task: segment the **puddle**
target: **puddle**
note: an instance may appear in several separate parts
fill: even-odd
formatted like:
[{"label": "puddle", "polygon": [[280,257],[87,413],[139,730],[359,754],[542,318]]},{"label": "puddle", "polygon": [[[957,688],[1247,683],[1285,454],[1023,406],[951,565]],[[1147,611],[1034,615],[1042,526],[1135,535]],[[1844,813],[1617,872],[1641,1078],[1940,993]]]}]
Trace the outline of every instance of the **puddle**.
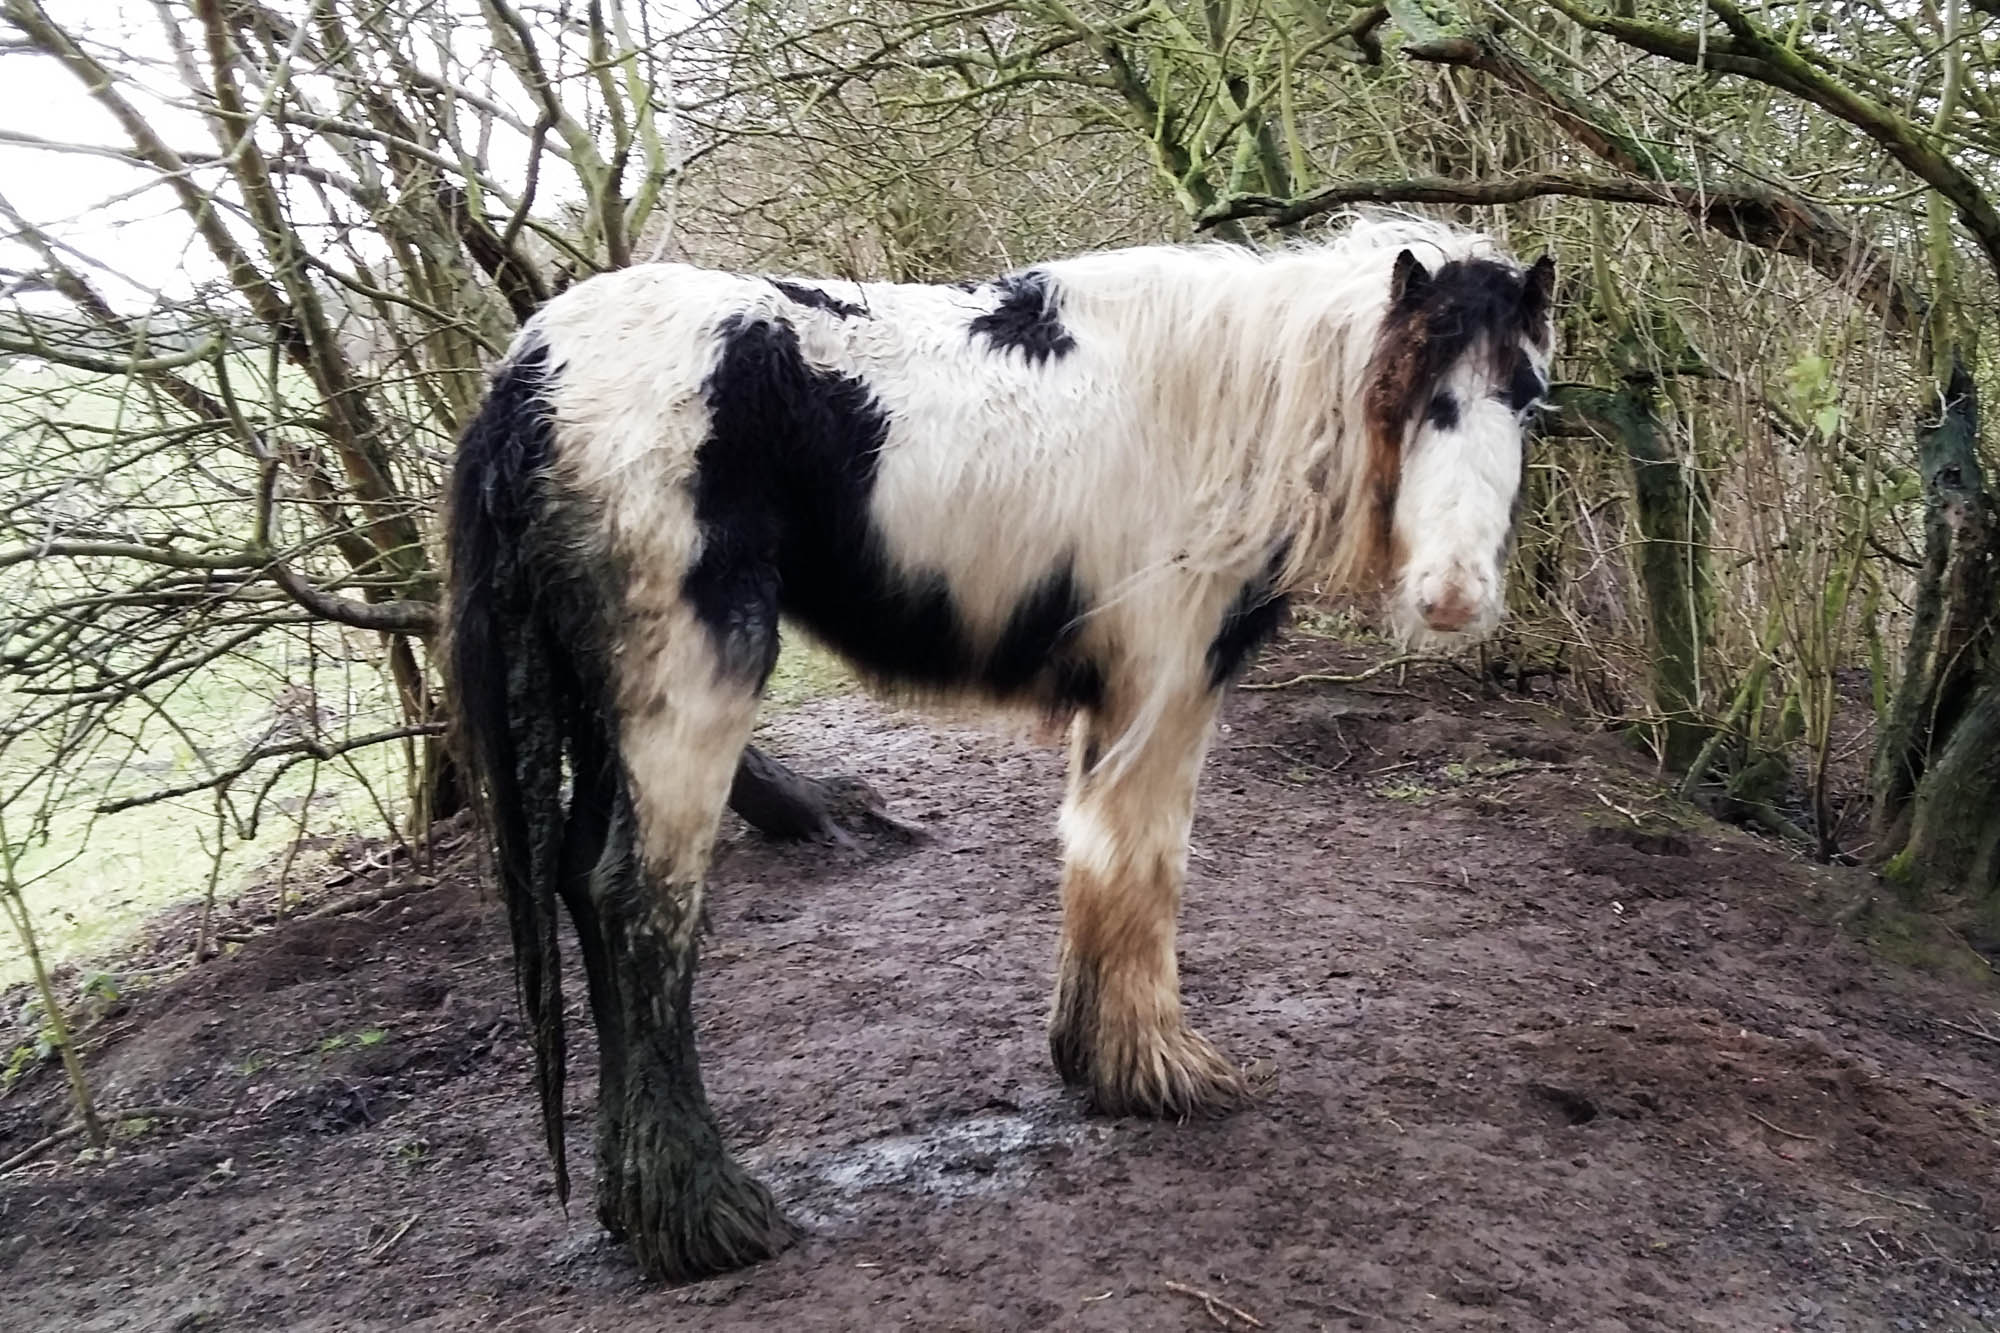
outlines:
[{"label": "puddle", "polygon": [[755,1168],[775,1186],[787,1210],[802,1221],[822,1223],[854,1214],[870,1195],[917,1197],[946,1202],[1004,1192],[1023,1183],[1037,1167],[1037,1149],[1089,1142],[1089,1126],[1063,1109],[1052,1107],[1046,1110],[986,1114],[939,1123],[919,1133],[888,1137],[838,1149],[773,1159]]}]

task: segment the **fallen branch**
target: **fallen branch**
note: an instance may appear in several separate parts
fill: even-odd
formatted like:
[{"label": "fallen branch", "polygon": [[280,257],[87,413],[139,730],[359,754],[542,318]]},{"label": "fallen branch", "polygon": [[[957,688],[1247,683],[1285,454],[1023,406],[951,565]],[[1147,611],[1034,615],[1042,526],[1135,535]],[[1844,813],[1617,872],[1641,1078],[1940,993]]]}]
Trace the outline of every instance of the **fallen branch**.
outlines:
[{"label": "fallen branch", "polygon": [[1330,1311],[1366,1321],[1374,1321],[1381,1317],[1327,1298],[1321,1297],[1318,1302]]},{"label": "fallen branch", "polygon": [[1932,1211],[1929,1205],[1919,1201],[1907,1200],[1888,1194],[1868,1189],[1850,1181],[1849,1188],[1860,1194],[1894,1203],[1914,1210],[1927,1212]]},{"label": "fallen branch", "polygon": [[420,1214],[412,1213],[397,1230],[384,1241],[369,1252],[369,1259],[380,1263],[411,1229],[418,1220]]},{"label": "fallen branch", "polygon": [[1264,1328],[1264,1323],[1247,1312],[1226,1302],[1206,1291],[1168,1278],[1163,1282],[1168,1290],[1199,1300],[1210,1317],[1226,1330],[1234,1328],[1223,1312],[1241,1320],[1249,1328]]},{"label": "fallen branch", "polygon": [[427,876],[417,876],[408,881],[352,895],[306,913],[296,919],[310,921],[319,920],[366,910],[425,888],[435,887],[437,880]]},{"label": "fallen branch", "polygon": [[112,1118],[121,1121],[148,1119],[182,1119],[202,1121],[217,1121],[227,1119],[232,1113],[228,1111],[193,1107],[165,1106],[139,1106],[113,1113]]},{"label": "fallen branch", "polygon": [[1981,1029],[1964,1026],[1939,1018],[1932,1020],[1939,1025],[1950,1030],[1994,1044],[2000,1045],[2000,1036]]},{"label": "fallen branch", "polygon": [[1237,687],[1244,690],[1279,690],[1305,684],[1358,684],[1393,670],[1412,665],[1441,665],[1466,670],[1463,664],[1454,658],[1430,654],[1413,654],[1392,658],[1360,672],[1351,674],[1329,673],[1309,673],[1299,675],[1285,681],[1261,683],[1246,683]]},{"label": "fallen branch", "polygon": [[59,1131],[46,1137],[4,1161],[0,1161],[0,1176],[30,1161],[44,1152],[70,1139],[80,1136],[84,1131],[84,1125],[78,1124]]},{"label": "fallen branch", "polygon": [[[112,1113],[103,1118],[120,1123],[140,1120],[174,1118],[209,1121],[225,1119],[230,1113],[200,1108],[163,1106],[143,1106]],[[33,1160],[45,1152],[84,1133],[87,1126],[78,1123],[57,1131],[34,1143],[27,1148],[0,1162],[0,1176]]]}]

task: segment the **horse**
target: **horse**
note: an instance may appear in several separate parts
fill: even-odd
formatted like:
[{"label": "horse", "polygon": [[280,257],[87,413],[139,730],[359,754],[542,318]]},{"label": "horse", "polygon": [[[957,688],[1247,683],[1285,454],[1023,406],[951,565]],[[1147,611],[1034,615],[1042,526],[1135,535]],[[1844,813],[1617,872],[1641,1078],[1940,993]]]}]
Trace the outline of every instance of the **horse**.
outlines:
[{"label": "horse", "polygon": [[1264,252],[1225,246],[1150,246],[1086,254],[954,286],[768,278],[662,262],[590,277],[550,302],[521,329],[459,445],[447,493],[448,667],[463,761],[477,788],[507,914],[557,1188],[567,1200],[557,903],[574,922],[600,1047],[597,1216],[653,1276],[687,1281],[771,1256],[795,1234],[768,1192],[727,1154],[697,1068],[691,1005],[705,870],[785,623],[813,634],[874,686],[924,698],[1023,708],[1068,721],[1070,770],[1060,810],[1062,922],[1047,1040],[1055,1068],[1101,1114],[1181,1117],[1226,1111],[1245,1096],[1239,1073],[1182,1015],[1175,937],[1197,781],[1219,699],[1302,593],[1381,593],[1405,639],[1461,641],[1500,620],[1529,414],[1543,401],[1553,341],[1553,263],[1517,264],[1488,237],[1420,219],[1360,219],[1332,240]]}]

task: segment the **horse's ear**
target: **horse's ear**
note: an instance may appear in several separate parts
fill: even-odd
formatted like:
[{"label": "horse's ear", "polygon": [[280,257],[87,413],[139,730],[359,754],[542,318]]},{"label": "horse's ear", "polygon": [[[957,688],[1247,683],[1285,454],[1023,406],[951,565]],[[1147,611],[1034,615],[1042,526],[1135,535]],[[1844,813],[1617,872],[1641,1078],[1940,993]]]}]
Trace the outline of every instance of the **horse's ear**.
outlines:
[{"label": "horse's ear", "polygon": [[1539,330],[1552,311],[1555,271],[1552,255],[1545,253],[1529,268],[1524,281],[1521,302],[1523,322],[1529,329]]},{"label": "horse's ear", "polygon": [[1391,294],[1391,309],[1399,309],[1419,303],[1429,289],[1431,276],[1410,249],[1404,249],[1397,256],[1392,273]]}]

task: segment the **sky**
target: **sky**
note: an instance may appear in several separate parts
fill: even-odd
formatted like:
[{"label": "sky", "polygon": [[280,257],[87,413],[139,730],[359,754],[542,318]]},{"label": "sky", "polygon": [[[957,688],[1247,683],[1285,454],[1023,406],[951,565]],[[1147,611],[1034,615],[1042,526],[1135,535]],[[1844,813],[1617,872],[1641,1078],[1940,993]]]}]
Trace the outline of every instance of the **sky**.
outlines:
[{"label": "sky", "polygon": [[[59,63],[38,53],[0,50],[0,193],[25,217],[90,258],[96,280],[114,304],[137,311],[153,304],[155,291],[171,298],[185,295],[195,285],[221,274],[158,174],[114,159],[24,146],[22,135],[111,148],[130,144],[122,128]],[[141,105],[167,144],[185,152],[215,153],[219,145],[204,117],[168,102],[180,87],[170,46],[162,35],[160,11],[151,0],[42,0],[64,26],[127,55],[116,62],[124,94]],[[521,179],[526,164],[526,139],[502,127],[488,146],[487,160],[503,179]],[[545,205],[572,192],[573,184],[553,161],[545,160],[538,200]],[[476,60],[484,50],[483,29],[473,21],[455,28],[453,41],[467,43],[459,58]],[[36,266],[22,247],[0,239],[0,267],[16,269]],[[136,63],[153,65],[136,84],[123,79]],[[166,96],[151,95],[144,85],[150,78]],[[300,193],[299,208],[313,209],[309,193]],[[410,54],[422,56],[423,41],[414,41]],[[662,11],[676,14],[682,6],[673,0]],[[28,304],[50,298],[26,296]]]},{"label": "sky", "polygon": [[[22,215],[130,281],[124,283],[100,271],[109,296],[122,305],[142,302],[145,288],[184,293],[192,277],[209,277],[212,267],[188,271],[190,226],[154,175],[113,159],[52,152],[0,141],[0,192]],[[117,122],[90,97],[78,79],[52,59],[32,53],[0,52],[0,139],[17,134],[113,147],[127,142]],[[166,55],[153,10],[121,0],[73,0],[49,8],[66,26],[122,37],[133,49]],[[154,125],[177,147],[212,150],[214,143],[197,116],[152,102],[147,109]],[[26,261],[17,246],[0,246],[0,264],[15,268]]]}]

